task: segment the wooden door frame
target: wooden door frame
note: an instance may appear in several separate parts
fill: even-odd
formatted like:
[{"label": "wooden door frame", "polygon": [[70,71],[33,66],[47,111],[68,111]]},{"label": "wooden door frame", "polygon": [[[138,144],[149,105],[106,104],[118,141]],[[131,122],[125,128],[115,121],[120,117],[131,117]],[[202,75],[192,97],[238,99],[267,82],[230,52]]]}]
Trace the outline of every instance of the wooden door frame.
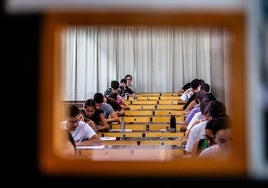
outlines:
[{"label": "wooden door frame", "polygon": [[[43,15],[42,32],[40,38],[41,42],[40,91],[40,99],[39,146],[39,166],[41,171],[48,174],[74,174],[102,176],[106,175],[122,177],[127,176],[143,177],[148,176],[174,177],[201,176],[221,177],[222,176],[244,176],[247,170],[247,160],[246,131],[247,127],[245,119],[246,108],[245,103],[246,94],[245,73],[245,16],[243,12],[236,11],[232,12],[196,12],[186,11],[182,12],[148,11],[133,11],[123,12],[119,10],[110,11],[67,12],[48,12]],[[230,46],[230,67],[229,78],[230,82],[228,86],[229,93],[230,115],[233,121],[233,154],[230,160],[224,162],[215,160],[202,160],[183,158],[175,160],[163,162],[124,161],[120,162],[105,161],[99,162],[82,159],[80,160],[71,160],[63,158],[54,151],[57,147],[58,137],[57,127],[60,121],[61,106],[60,102],[61,84],[61,64],[60,37],[62,30],[68,26],[75,25],[94,25],[127,25],[131,24],[136,25],[147,24],[145,25],[182,26],[195,26],[222,27],[230,31],[233,41]]]}]

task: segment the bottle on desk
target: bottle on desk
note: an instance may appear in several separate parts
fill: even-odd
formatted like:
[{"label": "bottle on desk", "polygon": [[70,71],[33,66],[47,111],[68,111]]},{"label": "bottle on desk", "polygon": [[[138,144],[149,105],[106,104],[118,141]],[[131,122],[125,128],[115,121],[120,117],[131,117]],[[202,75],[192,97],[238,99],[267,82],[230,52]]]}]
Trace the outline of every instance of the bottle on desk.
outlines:
[{"label": "bottle on desk", "polygon": [[170,120],[170,131],[172,132],[176,132],[176,119],[175,115],[171,115]]},{"label": "bottle on desk", "polygon": [[124,117],[122,117],[121,120],[121,132],[125,132],[125,124]]}]

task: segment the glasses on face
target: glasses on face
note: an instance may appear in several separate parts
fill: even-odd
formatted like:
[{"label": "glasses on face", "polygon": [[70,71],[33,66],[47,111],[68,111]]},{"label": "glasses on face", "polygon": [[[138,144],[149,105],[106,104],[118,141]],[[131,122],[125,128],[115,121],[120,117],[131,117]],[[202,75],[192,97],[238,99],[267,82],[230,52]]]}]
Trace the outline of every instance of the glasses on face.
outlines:
[{"label": "glasses on face", "polygon": [[127,78],[126,80],[133,80],[131,78]]}]

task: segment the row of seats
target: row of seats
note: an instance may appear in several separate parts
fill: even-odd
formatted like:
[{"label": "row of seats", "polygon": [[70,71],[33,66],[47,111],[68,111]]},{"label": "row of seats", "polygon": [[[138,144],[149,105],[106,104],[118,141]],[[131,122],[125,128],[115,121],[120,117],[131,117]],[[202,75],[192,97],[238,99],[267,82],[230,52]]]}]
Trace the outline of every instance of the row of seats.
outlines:
[{"label": "row of seats", "polygon": [[[178,95],[173,93],[165,93],[165,98],[162,98],[164,94],[158,93],[144,94],[139,94],[137,99],[128,98],[129,103],[130,109],[125,111],[125,115],[120,118],[121,123],[124,122],[125,126],[125,131],[121,131],[121,124],[117,123],[110,124],[111,129],[113,129],[109,132],[100,133],[100,137],[114,137],[116,140],[103,140],[104,144],[117,145],[173,145],[180,146],[184,133],[180,131],[181,124],[184,122],[183,108],[182,110],[183,105],[178,103]],[[170,118],[173,114],[176,118],[176,132],[170,132]]]}]

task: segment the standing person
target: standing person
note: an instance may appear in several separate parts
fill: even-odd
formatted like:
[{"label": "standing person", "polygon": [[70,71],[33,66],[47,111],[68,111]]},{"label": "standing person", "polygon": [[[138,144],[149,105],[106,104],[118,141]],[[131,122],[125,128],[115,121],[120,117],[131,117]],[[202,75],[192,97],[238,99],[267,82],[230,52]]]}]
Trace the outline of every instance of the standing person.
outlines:
[{"label": "standing person", "polygon": [[[104,101],[104,97],[102,93],[97,92],[97,93],[94,94],[93,100],[94,100],[96,105],[96,109],[102,110],[104,113],[104,117],[106,120],[108,124],[114,122],[120,122],[119,118],[116,112],[111,105],[107,103]],[[117,104],[120,106],[118,103]]]},{"label": "standing person", "polygon": [[65,120],[61,122],[61,127],[64,129],[68,130],[71,134],[76,146],[87,145],[101,145],[102,143],[101,139],[99,137],[94,130],[83,121],[81,121],[81,112],[79,108],[75,105],[72,104],[65,108]]},{"label": "standing person", "polygon": [[125,76],[125,80],[127,81],[126,86],[128,86],[128,88],[130,88],[133,92],[134,93],[129,96],[131,96],[135,99],[137,99],[137,93],[136,86],[133,85],[132,80],[133,79],[132,75],[128,74],[126,75]]},{"label": "standing person", "polygon": [[93,99],[90,99],[86,100],[84,105],[84,109],[82,110],[84,118],[84,121],[91,126],[96,133],[102,132],[106,132],[110,130],[110,127],[107,122],[105,118],[104,119],[103,111],[98,109],[96,109],[96,105],[94,100]]}]

